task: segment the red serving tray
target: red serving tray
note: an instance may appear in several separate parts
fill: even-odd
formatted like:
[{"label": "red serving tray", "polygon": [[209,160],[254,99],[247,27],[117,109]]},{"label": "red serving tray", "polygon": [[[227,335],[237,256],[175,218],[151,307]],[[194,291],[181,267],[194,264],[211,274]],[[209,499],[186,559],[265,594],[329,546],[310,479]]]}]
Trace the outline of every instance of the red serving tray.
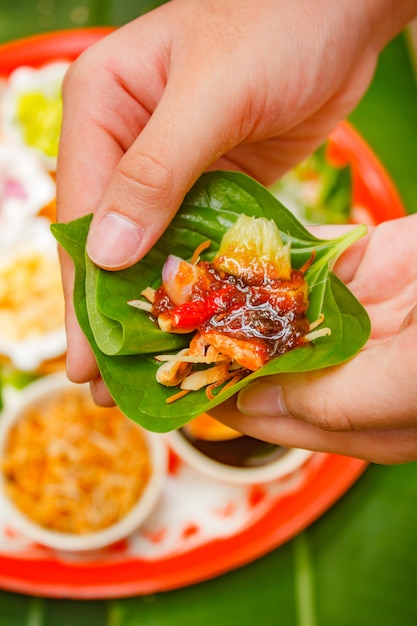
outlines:
[{"label": "red serving tray", "polygon": [[[178,588],[208,579],[244,565],[278,547],[315,521],[327,510],[355,483],[367,466],[364,461],[337,455],[322,455],[322,463],[311,465],[299,487],[280,498],[258,519],[250,526],[227,538],[212,540],[182,553],[149,560],[140,559],[123,551],[88,558],[68,560],[55,551],[28,557],[25,553],[0,552],[0,586],[5,589],[41,596],[83,598],[106,598],[150,593]],[[331,154],[342,163],[350,163],[352,167],[355,203],[365,206],[371,224],[403,216],[405,212],[402,202],[389,175],[366,143],[348,123],[341,123],[331,135]],[[22,65],[37,67],[53,61],[75,59],[82,51],[113,30],[108,28],[93,28],[48,33],[19,40],[0,46],[0,76],[6,77],[16,68]]]}]

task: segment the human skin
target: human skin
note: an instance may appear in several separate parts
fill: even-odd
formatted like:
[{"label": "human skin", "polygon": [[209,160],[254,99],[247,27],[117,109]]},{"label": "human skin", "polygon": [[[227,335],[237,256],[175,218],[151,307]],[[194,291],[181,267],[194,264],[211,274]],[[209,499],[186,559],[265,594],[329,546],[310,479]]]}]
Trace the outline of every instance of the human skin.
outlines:
[{"label": "human skin", "polygon": [[[232,427],[255,437],[283,445],[344,454],[375,462],[390,464],[417,460],[417,245],[417,214],[378,225],[340,258],[334,270],[367,309],[372,323],[371,336],[364,349],[353,359],[341,365],[318,371],[299,374],[283,374],[262,379],[259,383],[248,385],[239,395],[237,401],[233,398],[215,409],[211,414]],[[338,233],[333,227],[321,227],[314,232],[320,237]]]},{"label": "human skin", "polygon": [[[91,212],[94,216],[86,248],[92,260],[100,266],[113,271],[130,266],[147,252],[169,224],[189,188],[205,169],[234,169],[243,171],[269,185],[323,142],[335,125],[354,108],[370,84],[380,50],[417,11],[416,0],[366,0],[362,2],[323,0],[261,0],[255,3],[251,0],[174,0],[130,23],[89,48],[72,66],[64,82],[64,114],[57,174],[58,219],[65,222]],[[94,398],[101,404],[112,403],[87,342],[76,321],[72,303],[73,265],[67,255],[61,251],[68,343],[67,367],[68,377],[76,382],[91,381]],[[297,413],[298,421],[310,416],[307,404],[315,402],[309,391],[310,380],[302,383],[307,405]],[[249,420],[238,417],[241,431]],[[336,415],[328,428],[341,422]],[[246,410],[242,394],[239,407]],[[343,381],[344,369],[337,371]]]}]

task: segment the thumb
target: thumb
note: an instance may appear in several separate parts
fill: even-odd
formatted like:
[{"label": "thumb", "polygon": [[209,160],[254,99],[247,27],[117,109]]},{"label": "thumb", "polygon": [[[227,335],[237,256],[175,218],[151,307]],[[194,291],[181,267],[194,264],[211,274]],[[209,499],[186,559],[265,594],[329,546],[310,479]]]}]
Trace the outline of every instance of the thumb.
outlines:
[{"label": "thumb", "polygon": [[416,325],[410,325],[400,333],[386,342],[380,343],[362,351],[353,359],[342,365],[318,371],[296,374],[286,374],[270,377],[262,382],[251,385],[240,392],[237,405],[239,410],[246,415],[290,416],[307,422],[324,431],[341,432],[413,427],[417,426],[415,408],[417,401],[417,389],[415,383],[417,364],[412,347],[416,340]]},{"label": "thumb", "polygon": [[93,262],[106,269],[120,269],[130,266],[145,255],[168,226],[182,202],[185,195],[200,174],[229,147],[225,142],[224,133],[219,126],[220,115],[216,112],[214,103],[208,104],[209,99],[197,92],[191,102],[189,90],[176,90],[167,88],[163,98],[138,137],[118,163],[104,197],[94,215],[87,244],[87,251]]}]

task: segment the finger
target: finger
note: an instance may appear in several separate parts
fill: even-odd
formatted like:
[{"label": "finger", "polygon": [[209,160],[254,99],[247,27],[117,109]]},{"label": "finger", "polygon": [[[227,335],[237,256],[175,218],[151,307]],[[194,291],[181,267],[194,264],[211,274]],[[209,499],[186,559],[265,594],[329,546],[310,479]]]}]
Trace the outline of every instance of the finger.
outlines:
[{"label": "finger", "polygon": [[94,355],[84,334],[78,324],[74,308],[73,296],[74,274],[74,269],[72,261],[68,254],[61,248],[59,252],[62,275],[66,277],[63,281],[63,286],[65,305],[65,326],[67,339],[66,356],[66,369],[68,378],[72,381],[78,383],[82,383],[87,382],[98,375],[98,369]]},{"label": "finger", "polygon": [[91,379],[90,388],[91,394],[96,404],[100,406],[106,407],[110,407],[115,405],[115,403],[102,379],[98,376]]},{"label": "finger", "polygon": [[[147,122],[163,90],[163,80],[151,57],[156,46],[146,28],[138,29],[142,21],[135,21],[107,36],[85,51],[71,66],[65,77],[63,87],[63,116],[57,168],[58,206],[59,221],[65,222],[94,211],[102,198],[120,159]],[[134,81],[141,98],[136,98],[129,90],[129,81],[118,74],[123,70],[128,76],[135,72]],[[136,58],[131,53],[138,40],[143,44],[138,52],[141,62],[139,72]],[[136,37],[135,28],[139,31]]]},{"label": "finger", "polygon": [[[66,222],[94,211],[102,198],[114,170],[123,153],[123,143],[128,143],[133,135],[145,124],[149,116],[146,106],[151,104],[146,101],[142,107],[136,106],[129,119],[131,123],[122,125],[125,135],[119,139],[106,131],[103,118],[108,119],[109,128],[115,128],[120,121],[119,110],[126,110],[126,106],[122,107],[120,100],[125,94],[113,87],[113,77],[108,59],[113,57],[114,46],[112,34],[88,50],[70,69],[64,81],[64,111],[57,171],[57,205],[58,221]],[[70,257],[61,250],[61,262],[66,310],[67,347],[67,374],[75,382],[85,382],[97,376],[97,368],[93,354],[76,320],[72,299],[74,267]],[[130,38],[126,35],[126,46]],[[153,93],[148,97],[156,97]]]},{"label": "finger", "polygon": [[209,413],[232,428],[252,437],[286,447],[292,447],[327,453],[331,453],[358,458],[371,462],[383,464],[395,464],[409,462],[417,460],[417,429],[413,428],[377,430],[371,431],[329,432],[304,421],[290,417],[256,416],[247,416],[237,410],[235,402],[232,398]]},{"label": "finger", "polygon": [[[202,172],[238,139],[231,136],[226,138],[225,128],[231,124],[227,114],[220,115],[220,103],[210,99],[205,86],[197,89],[182,79],[179,83],[175,78],[167,87],[161,100],[149,121],[136,140],[121,159],[113,175],[105,195],[95,213],[88,240],[88,254],[96,264],[107,269],[120,269],[130,265],[144,256],[168,226],[183,200],[185,194]],[[224,90],[224,85],[210,86],[216,91]],[[218,77],[219,82],[223,82],[223,77]]]},{"label": "finger", "polygon": [[414,323],[390,340],[376,344],[372,348],[363,350],[357,356],[346,363],[335,367],[299,374],[286,374],[269,377],[265,381],[249,386],[240,393],[238,405],[240,410],[249,414],[256,414],[292,416],[307,421],[324,430],[344,432],[352,430],[370,430],[401,427],[417,427],[417,415],[415,409],[417,402],[417,387],[415,383],[417,372],[417,360],[413,347],[417,341],[417,327]]},{"label": "finger", "polygon": [[68,301],[66,308],[66,322],[67,344],[66,367],[67,375],[70,380],[77,383],[82,383],[87,382],[98,376],[98,369],[94,355],[84,334],[78,324],[76,318],[71,301]]}]

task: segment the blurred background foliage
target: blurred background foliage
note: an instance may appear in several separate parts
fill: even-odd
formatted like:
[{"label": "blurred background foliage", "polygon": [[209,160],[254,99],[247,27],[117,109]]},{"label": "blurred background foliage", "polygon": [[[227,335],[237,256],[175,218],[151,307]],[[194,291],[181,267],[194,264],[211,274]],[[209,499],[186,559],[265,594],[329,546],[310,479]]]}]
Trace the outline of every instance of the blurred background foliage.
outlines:
[{"label": "blurred background foliage", "polygon": [[120,25],[164,3],[163,0],[0,0],[0,41],[4,41],[22,37],[36,33],[69,28],[76,28],[94,25]]}]

